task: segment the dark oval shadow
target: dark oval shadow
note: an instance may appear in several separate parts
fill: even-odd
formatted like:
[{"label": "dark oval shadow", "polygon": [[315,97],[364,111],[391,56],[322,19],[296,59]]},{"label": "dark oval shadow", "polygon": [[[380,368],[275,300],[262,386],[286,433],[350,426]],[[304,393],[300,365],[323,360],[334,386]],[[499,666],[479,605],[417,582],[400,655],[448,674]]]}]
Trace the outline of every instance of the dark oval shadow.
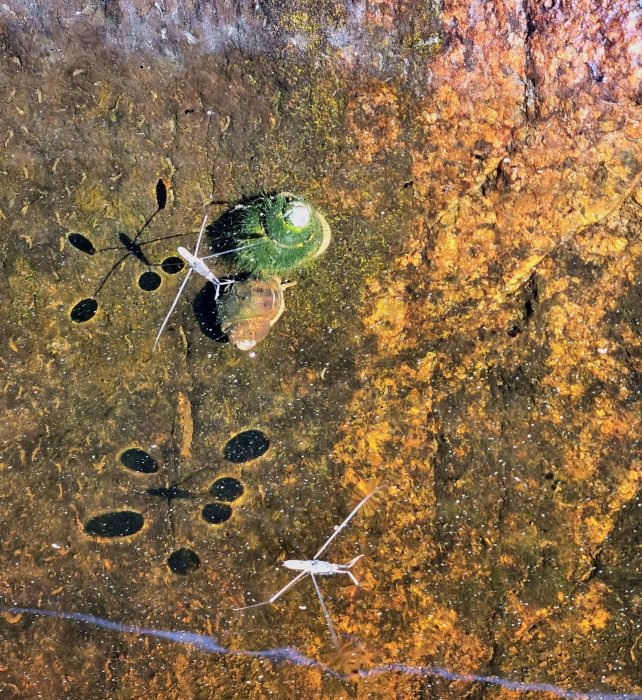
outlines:
[{"label": "dark oval shadow", "polygon": [[232,502],[236,500],[242,496],[244,492],[244,488],[242,484],[239,480],[232,477],[222,477],[215,481],[210,487],[209,492],[212,496],[221,501]]},{"label": "dark oval shadow", "polygon": [[270,441],[262,431],[255,429],[250,429],[239,433],[228,441],[224,448],[224,458],[235,463],[242,463],[256,459],[264,454],[268,449],[270,445]]},{"label": "dark oval shadow", "polygon": [[205,521],[211,524],[221,524],[229,519],[232,515],[232,508],[226,504],[218,503],[211,503],[205,505],[202,511],[202,516]]},{"label": "dark oval shadow", "polygon": [[89,255],[95,255],[96,250],[93,244],[90,239],[83,235],[78,233],[71,233],[67,236],[69,243],[79,250]]},{"label": "dark oval shadow", "polygon": [[104,537],[109,538],[129,536],[139,531],[144,526],[144,519],[142,515],[133,511],[120,511],[100,514],[92,518],[85,524],[84,528],[87,534],[98,537]]},{"label": "dark oval shadow", "polygon": [[155,190],[156,192],[157,207],[157,211],[160,211],[164,209],[167,203],[167,188],[165,183],[162,178],[157,181]]},{"label": "dark oval shadow", "polygon": [[144,291],[152,292],[158,289],[161,284],[161,277],[156,272],[152,271],[147,271],[140,275],[138,282],[139,287]]},{"label": "dark oval shadow", "polygon": [[70,316],[71,320],[77,323],[83,323],[88,321],[94,317],[98,309],[98,302],[92,298],[87,298],[80,301],[71,309]]},{"label": "dark oval shadow", "polygon": [[208,282],[196,295],[192,305],[196,319],[203,334],[214,341],[223,343],[228,342],[228,336],[222,331],[218,314],[218,305],[215,296],[215,286]]},{"label": "dark oval shadow", "polygon": [[161,266],[162,270],[167,274],[176,274],[182,270],[185,266],[185,262],[180,257],[176,256],[169,256],[162,261]]},{"label": "dark oval shadow", "polygon": [[182,548],[171,553],[167,561],[168,566],[172,572],[181,575],[185,575],[200,568],[200,559],[194,551],[186,548]]},{"label": "dark oval shadow", "polygon": [[159,466],[155,459],[145,451],[138,448],[132,448],[124,451],[120,456],[121,463],[127,468],[140,473],[154,473],[159,470]]}]

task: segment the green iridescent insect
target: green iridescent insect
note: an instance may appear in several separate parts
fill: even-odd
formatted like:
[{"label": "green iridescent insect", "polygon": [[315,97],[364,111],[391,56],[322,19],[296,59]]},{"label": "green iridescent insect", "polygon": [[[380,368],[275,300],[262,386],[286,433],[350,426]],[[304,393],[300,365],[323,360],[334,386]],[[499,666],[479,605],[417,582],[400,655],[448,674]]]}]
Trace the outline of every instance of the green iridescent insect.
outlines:
[{"label": "green iridescent insect", "polygon": [[331,236],[329,225],[322,215],[301,197],[289,192],[283,192],[277,194],[263,195],[237,208],[238,217],[233,236],[235,244],[239,249],[236,255],[236,262],[242,270],[256,275],[269,276],[290,272],[305,265],[325,252],[330,242]]}]

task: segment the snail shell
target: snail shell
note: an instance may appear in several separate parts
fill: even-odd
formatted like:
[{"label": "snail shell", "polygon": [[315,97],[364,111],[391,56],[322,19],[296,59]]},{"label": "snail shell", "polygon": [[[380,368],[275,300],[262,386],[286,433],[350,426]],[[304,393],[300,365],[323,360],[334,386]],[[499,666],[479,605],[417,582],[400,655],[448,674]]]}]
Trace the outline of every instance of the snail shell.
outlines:
[{"label": "snail shell", "polygon": [[239,224],[234,235],[235,245],[242,248],[237,254],[237,260],[242,270],[255,274],[270,276],[293,270],[322,255],[328,247],[331,239],[330,228],[324,216],[301,197],[291,192],[283,192],[277,194],[260,196],[243,206],[240,211]]},{"label": "snail shell", "polygon": [[285,309],[284,290],[294,283],[283,284],[278,276],[264,279],[253,278],[233,284],[219,301],[218,312],[222,331],[227,334],[231,342],[240,350],[248,351],[267,336],[271,327],[281,316]]}]

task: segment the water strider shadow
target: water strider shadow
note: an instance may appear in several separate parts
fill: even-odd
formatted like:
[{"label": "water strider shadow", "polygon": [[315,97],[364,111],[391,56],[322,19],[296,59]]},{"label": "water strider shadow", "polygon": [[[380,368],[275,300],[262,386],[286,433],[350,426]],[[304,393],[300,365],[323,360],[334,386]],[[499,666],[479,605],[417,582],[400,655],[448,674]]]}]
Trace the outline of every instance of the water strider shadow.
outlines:
[{"label": "water strider shadow", "polygon": [[[199,325],[201,332],[209,338],[217,342],[224,343],[229,342],[228,335],[222,331],[219,309],[219,300],[215,296],[216,292],[215,287],[211,283],[207,282],[196,295],[192,304],[195,317]],[[221,296],[227,292],[224,289]]]},{"label": "water strider shadow", "polygon": [[[133,238],[123,232],[118,233],[119,246],[96,249],[92,241],[85,235],[76,232],[68,233],[67,239],[71,246],[87,255],[92,256],[99,252],[118,250],[125,251],[123,255],[115,262],[105,275],[91,297],[81,299],[70,311],[70,319],[77,323],[84,323],[95,316],[99,305],[96,299],[107,282],[129,257],[133,257],[143,264],[148,269],[139,276],[138,285],[142,291],[152,292],[159,288],[162,282],[160,275],[150,269],[154,267],[161,267],[166,274],[175,274],[181,270],[184,265],[183,261],[174,256],[157,263],[150,262],[143,250],[142,246],[160,239],[140,241],[141,235],[153,221],[158,214],[166,208],[168,193],[164,180],[158,179],[155,189],[156,199],[156,208],[137,232]],[[178,236],[169,236],[173,238]]]},{"label": "water strider shadow", "polygon": [[[70,311],[70,318],[77,323],[83,323],[94,317],[99,307],[97,298],[107,283],[128,258],[133,258],[147,268],[138,278],[138,285],[144,292],[153,292],[161,286],[162,277],[151,268],[159,268],[167,275],[175,275],[184,269],[185,263],[179,256],[171,255],[159,262],[150,260],[143,249],[146,244],[182,237],[189,234],[178,234],[141,241],[141,236],[159,213],[165,208],[167,195],[164,183],[160,179],[157,188],[157,208],[145,222],[133,237],[123,232],[117,234],[119,245],[97,249],[89,238],[79,233],[68,233],[67,240],[73,247],[89,256],[110,251],[122,251],[121,257],[115,261],[103,277],[92,296],[80,300]],[[220,216],[207,227],[207,237],[210,249],[208,255],[220,254],[235,248],[238,244],[237,234],[241,226],[244,210],[247,205],[266,195],[262,194],[257,196],[247,197],[232,205],[230,202],[212,202],[212,204],[222,204],[228,207]],[[208,283],[197,294],[193,303],[193,309],[202,332],[211,339],[217,342],[228,342],[227,335],[222,331],[214,287]],[[247,278],[247,274],[233,277],[237,281],[242,281]]]},{"label": "water strider shadow", "polygon": [[211,249],[213,254],[220,253],[239,246],[238,232],[242,229],[242,222],[245,210],[248,206],[264,198],[275,196],[277,192],[273,192],[262,192],[257,195],[244,197],[235,203],[220,201],[216,201],[211,203],[229,206],[220,216],[207,227],[207,233]]},{"label": "water strider shadow", "polygon": [[[210,249],[209,256],[224,253],[238,247],[238,232],[241,228],[243,215],[245,207],[265,195],[261,195],[244,198],[229,208],[207,227],[206,231]],[[222,290],[218,300],[215,297],[215,287],[208,282],[196,295],[193,302],[194,313],[202,333],[216,342],[224,343],[229,342],[228,335],[222,331],[219,310],[219,304],[224,295],[230,292],[230,287]],[[244,273],[227,277],[238,282],[246,280],[250,274]],[[219,204],[230,205],[230,202],[216,202],[211,204]]]},{"label": "water strider shadow", "polygon": [[[109,509],[96,514],[84,523],[83,529],[87,535],[103,540],[131,537],[142,530],[149,512],[160,502],[165,502],[169,519],[176,500],[196,501],[200,508],[200,518],[208,524],[219,526],[231,519],[238,500],[245,494],[245,485],[237,478],[230,475],[223,475],[214,480],[206,490],[199,488],[195,490],[189,488],[189,482],[211,468],[207,466],[186,476],[177,482],[145,488],[142,493],[154,500],[140,512],[128,509],[114,510]],[[223,447],[222,455],[226,461],[238,464],[253,460],[264,454],[270,448],[270,442],[266,435],[256,428],[238,433],[230,438]],[[146,451],[138,447],[129,447],[120,454],[120,464],[126,469],[139,474],[150,475],[158,473],[161,468],[157,461]],[[192,550],[183,548],[172,553],[166,563],[173,573],[185,575],[200,568],[200,560],[197,553]]]}]

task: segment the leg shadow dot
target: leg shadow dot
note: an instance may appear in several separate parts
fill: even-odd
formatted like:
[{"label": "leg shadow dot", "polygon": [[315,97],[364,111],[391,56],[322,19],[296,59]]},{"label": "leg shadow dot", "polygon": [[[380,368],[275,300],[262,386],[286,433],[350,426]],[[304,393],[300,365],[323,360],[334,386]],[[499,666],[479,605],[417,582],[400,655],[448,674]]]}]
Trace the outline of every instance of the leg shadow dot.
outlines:
[{"label": "leg shadow dot", "polygon": [[181,575],[185,575],[200,568],[200,559],[194,551],[186,548],[182,548],[171,553],[167,561],[168,566],[172,572]]},{"label": "leg shadow dot", "polygon": [[80,301],[71,309],[70,316],[71,320],[77,323],[83,323],[88,321],[95,316],[98,308],[98,302],[92,298],[87,298]]},{"label": "leg shadow dot", "polygon": [[92,242],[88,238],[81,234],[77,233],[70,233],[67,238],[71,245],[72,245],[79,250],[89,255],[95,255],[96,250]]},{"label": "leg shadow dot", "polygon": [[232,508],[226,504],[218,503],[205,504],[202,512],[202,516],[205,521],[211,524],[221,524],[227,521],[232,515]]},{"label": "leg shadow dot", "polygon": [[153,457],[144,451],[138,448],[132,448],[123,452],[120,456],[121,463],[127,468],[140,473],[156,473],[159,469],[159,465]]},{"label": "leg shadow dot", "polygon": [[257,458],[264,454],[268,449],[270,445],[270,441],[264,433],[259,430],[251,429],[240,433],[229,440],[226,444],[224,450],[224,458],[235,463],[243,463]]},{"label": "leg shadow dot", "polygon": [[142,274],[139,278],[138,283],[139,287],[144,291],[155,291],[160,286],[161,282],[161,277],[155,272],[151,271],[147,271]]},{"label": "leg shadow dot", "polygon": [[86,523],[84,528],[87,534],[98,537],[114,538],[117,537],[125,537],[136,533],[143,527],[144,519],[142,515],[136,512],[130,511],[120,511],[100,514],[91,519]]},{"label": "leg shadow dot", "polygon": [[240,481],[232,477],[224,477],[215,481],[211,486],[209,490],[210,494],[220,501],[232,502],[238,499],[244,492],[244,487]]},{"label": "leg shadow dot", "polygon": [[162,270],[167,274],[176,274],[184,269],[185,263],[180,257],[175,256],[171,256],[162,261],[161,266]]}]

